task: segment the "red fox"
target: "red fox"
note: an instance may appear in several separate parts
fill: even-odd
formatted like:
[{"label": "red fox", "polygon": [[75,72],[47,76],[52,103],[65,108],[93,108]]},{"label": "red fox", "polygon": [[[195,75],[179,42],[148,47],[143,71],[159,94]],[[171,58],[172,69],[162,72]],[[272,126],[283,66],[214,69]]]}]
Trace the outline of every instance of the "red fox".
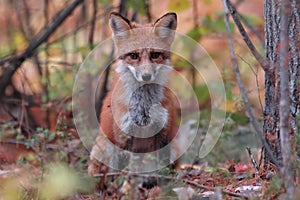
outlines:
[{"label": "red fox", "polygon": [[[111,13],[109,23],[112,31],[114,44],[116,48],[118,58],[113,81],[112,88],[108,93],[103,102],[100,117],[100,131],[99,135],[103,134],[115,145],[123,149],[136,153],[143,153],[152,152],[165,146],[176,136],[176,114],[173,94],[166,86],[171,68],[170,54],[170,48],[174,38],[174,32],[177,26],[177,17],[175,13],[168,13],[159,18],[155,23],[151,24],[142,25],[134,23],[117,13]],[[98,136],[91,152],[90,158],[92,162],[89,163],[89,174],[93,174],[101,172],[101,165],[97,160],[101,147],[101,137]]]}]

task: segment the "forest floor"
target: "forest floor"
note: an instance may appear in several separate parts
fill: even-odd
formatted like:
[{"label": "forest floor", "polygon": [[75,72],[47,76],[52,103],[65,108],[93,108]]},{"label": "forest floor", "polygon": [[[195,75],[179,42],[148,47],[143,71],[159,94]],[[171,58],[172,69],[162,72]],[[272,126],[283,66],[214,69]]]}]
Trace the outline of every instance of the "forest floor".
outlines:
[{"label": "forest floor", "polygon": [[[30,130],[35,134],[32,134],[13,119],[1,124],[0,151],[0,200],[17,199],[99,199],[99,187],[99,181],[103,178],[102,173],[93,178],[87,174],[87,166],[89,153],[83,145],[74,126],[66,116],[56,128],[56,132],[41,128]],[[251,160],[246,151],[242,151],[231,142],[240,143],[238,134],[230,137],[221,137],[214,149],[208,156],[203,159],[195,160],[194,164],[189,164],[182,161],[178,170],[166,168],[150,173],[140,174],[131,174],[124,172],[113,171],[106,174],[104,192],[106,199],[177,199],[181,200],[198,199],[274,199],[283,198],[282,182],[277,171],[273,169],[265,170],[260,167],[259,156],[255,155],[255,160]],[[229,155],[228,144],[232,149],[236,149],[236,154]],[[231,133],[237,130],[238,126],[230,130]],[[244,159],[236,158],[243,155]],[[260,154],[260,150],[255,153]],[[255,165],[251,162],[259,163]]]}]

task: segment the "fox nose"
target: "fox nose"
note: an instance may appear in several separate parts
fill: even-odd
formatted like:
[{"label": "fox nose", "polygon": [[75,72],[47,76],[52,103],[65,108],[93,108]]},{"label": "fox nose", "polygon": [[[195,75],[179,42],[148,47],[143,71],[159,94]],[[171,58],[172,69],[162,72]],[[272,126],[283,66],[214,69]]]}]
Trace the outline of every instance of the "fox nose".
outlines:
[{"label": "fox nose", "polygon": [[143,74],[142,77],[143,81],[149,81],[151,78],[151,74],[147,73]]}]

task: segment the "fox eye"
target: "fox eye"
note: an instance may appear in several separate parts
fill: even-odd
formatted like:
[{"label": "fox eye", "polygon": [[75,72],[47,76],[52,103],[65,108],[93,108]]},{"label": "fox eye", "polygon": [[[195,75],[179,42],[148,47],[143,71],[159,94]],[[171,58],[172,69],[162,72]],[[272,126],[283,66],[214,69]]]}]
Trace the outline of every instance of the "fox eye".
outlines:
[{"label": "fox eye", "polygon": [[150,57],[151,55],[151,59],[155,59],[160,58],[158,57],[162,54],[159,52],[151,52]]},{"label": "fox eye", "polygon": [[131,59],[135,60],[139,58],[139,57],[138,53],[130,53],[129,55]]}]

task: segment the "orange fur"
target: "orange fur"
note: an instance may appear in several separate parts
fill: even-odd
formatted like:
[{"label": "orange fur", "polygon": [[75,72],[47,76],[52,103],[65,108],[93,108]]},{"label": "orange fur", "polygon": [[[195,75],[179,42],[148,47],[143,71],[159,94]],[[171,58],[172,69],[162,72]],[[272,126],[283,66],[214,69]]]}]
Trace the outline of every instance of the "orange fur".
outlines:
[{"label": "orange fur", "polygon": [[[154,24],[142,25],[131,23],[125,18],[117,14],[112,14],[110,24],[113,31],[114,41],[119,59],[119,67],[121,67],[114,76],[113,85],[103,102],[100,117],[100,131],[99,135],[96,139],[96,143],[93,147],[90,158],[89,169],[89,174],[93,174],[101,172],[106,172],[107,168],[101,167],[101,163],[97,161],[100,150],[103,146],[102,137],[104,135],[115,145],[123,149],[136,153],[145,153],[157,150],[168,144],[176,136],[176,107],[177,101],[174,101],[174,97],[171,91],[165,86],[167,82],[167,68],[163,67],[170,64],[170,46],[174,38],[173,32],[169,32],[158,28],[163,28],[176,29],[176,14],[172,13],[168,13],[156,21]],[[122,132],[120,125],[124,124],[124,116],[128,115],[130,108],[130,99],[125,100],[130,86],[127,81],[133,82],[140,86],[147,84],[154,83],[162,86],[163,91],[162,95],[158,92],[160,96],[155,99],[160,101],[158,111],[160,115],[167,118],[166,122],[163,127],[156,135],[145,138],[139,138],[127,135]],[[137,30],[142,27],[151,28],[146,30]],[[165,119],[156,119],[156,123]],[[139,47],[139,44],[142,44],[140,49],[133,49]],[[132,86],[131,90],[137,89]],[[143,75],[148,75],[147,79]],[[156,90],[151,87],[151,91]],[[129,54],[135,54],[133,57]],[[139,103],[139,97],[136,101]]]}]

